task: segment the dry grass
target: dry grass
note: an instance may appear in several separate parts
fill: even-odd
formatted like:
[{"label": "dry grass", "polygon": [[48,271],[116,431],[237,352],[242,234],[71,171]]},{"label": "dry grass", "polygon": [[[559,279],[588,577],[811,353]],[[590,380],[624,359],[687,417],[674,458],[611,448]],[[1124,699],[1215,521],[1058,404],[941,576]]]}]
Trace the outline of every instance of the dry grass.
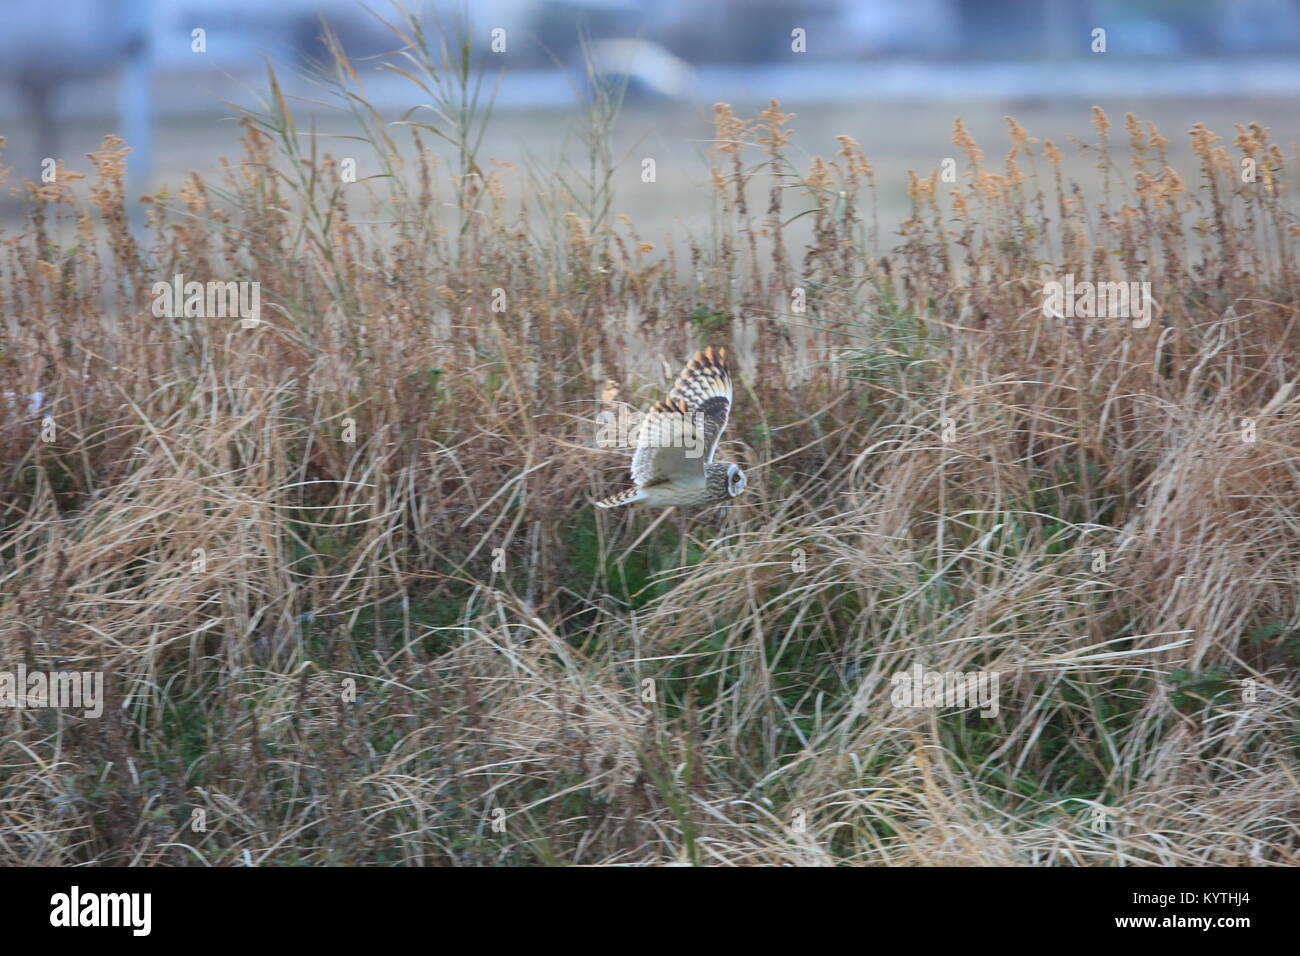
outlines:
[{"label": "dry grass", "polygon": [[[492,166],[475,151],[482,111],[460,57],[405,25],[411,75],[438,110],[394,131],[357,97],[348,101],[372,179],[347,184],[272,87],[266,112],[244,119],[243,156],[218,184],[192,177],[179,197],[151,197],[149,242],[133,239],[121,185],[123,144],[106,140],[90,180],[33,188],[25,231],[1,240],[3,509],[0,528],[0,662],[107,672],[111,704],[99,721],[49,709],[0,712],[0,864],[756,864],[1271,865],[1297,862],[1300,433],[1297,239],[1283,157],[1260,126],[1241,127],[1231,146],[1193,129],[1199,170],[1170,170],[1156,129],[1129,119],[1122,149],[1099,112],[1087,149],[1106,174],[1105,192],[1086,199],[1058,175],[1060,151],[1009,122],[1011,152],[993,163],[957,124],[960,182],[918,175],[896,249],[872,220],[872,168],[851,139],[799,169],[788,157],[789,118],[776,105],[752,120],[718,106],[713,229],[682,254],[654,248],[608,210],[613,157],[601,144],[617,102],[597,104],[584,159],[553,174]],[[621,483],[625,458],[593,444],[603,382],[613,376],[634,406],[652,397],[692,348],[726,344],[739,359],[739,400],[723,453],[745,465],[751,490],[729,507],[676,515],[597,514],[587,500]],[[1064,276],[1151,282],[1159,308],[1151,325],[1042,317],[1042,283]],[[894,708],[888,678],[920,661],[935,669],[998,672],[1000,715]],[[172,277],[260,281],[264,321],[153,317],[150,288]],[[512,207],[509,191],[529,174],[538,200]],[[799,214],[813,241],[798,249],[785,228]],[[1258,161],[1257,181],[1241,181],[1240,158]],[[1238,439],[1241,418],[1256,420],[1257,441]],[[336,91],[359,83],[340,59]]]}]

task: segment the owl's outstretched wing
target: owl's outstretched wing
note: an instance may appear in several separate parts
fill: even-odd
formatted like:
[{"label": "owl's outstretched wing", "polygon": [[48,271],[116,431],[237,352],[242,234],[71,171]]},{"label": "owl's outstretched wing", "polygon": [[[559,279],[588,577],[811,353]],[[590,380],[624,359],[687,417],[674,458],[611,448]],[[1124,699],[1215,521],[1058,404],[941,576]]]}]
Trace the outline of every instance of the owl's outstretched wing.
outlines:
[{"label": "owl's outstretched wing", "polygon": [[711,347],[691,359],[666,397],[652,406],[641,425],[637,448],[633,456],[631,476],[638,486],[653,485],[668,481],[682,482],[701,479],[706,464],[712,461],[722,432],[726,425],[732,400],[732,383],[723,348],[715,352]]},{"label": "owl's outstretched wing", "polygon": [[711,347],[702,352],[697,352],[685,368],[668,395],[668,402],[684,401],[692,413],[698,414],[702,419],[707,451],[705,461],[712,461],[722,432],[727,424],[733,397],[732,379],[726,362],[725,349],[721,348],[716,351]]}]

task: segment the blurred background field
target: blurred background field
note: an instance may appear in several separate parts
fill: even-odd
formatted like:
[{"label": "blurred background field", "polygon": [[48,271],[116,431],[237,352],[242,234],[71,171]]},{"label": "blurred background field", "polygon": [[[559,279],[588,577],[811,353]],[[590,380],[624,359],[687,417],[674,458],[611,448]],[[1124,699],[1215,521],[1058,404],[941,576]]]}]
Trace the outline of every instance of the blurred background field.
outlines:
[{"label": "blurred background field", "polygon": [[[444,25],[463,23],[498,104],[482,153],[499,160],[551,170],[580,116],[588,46],[612,40],[632,44],[605,58],[610,70],[625,69],[629,82],[626,106],[613,129],[614,155],[620,159],[619,204],[655,242],[675,221],[690,229],[705,225],[706,150],[716,100],[753,113],[774,97],[797,116],[800,149],[828,154],[838,133],[856,138],[876,168],[881,218],[893,222],[906,211],[906,170],[925,174],[951,154],[952,117],[960,114],[981,144],[1004,142],[1004,115],[1015,114],[1032,135],[1064,144],[1094,104],[1118,118],[1131,109],[1162,129],[1177,160],[1188,159],[1183,133],[1198,120],[1221,132],[1246,118],[1269,126],[1282,149],[1294,151],[1300,132],[1300,5],[1293,0],[1014,0],[869,0],[727,0],[706,6],[680,0],[485,0],[464,6],[426,1],[402,6]],[[105,133],[114,132],[132,145],[127,186],[137,194],[167,186],[174,193],[191,170],[210,177],[231,145],[231,104],[252,107],[265,84],[264,61],[274,62],[287,95],[320,101],[322,91],[305,77],[327,56],[319,38],[327,23],[365,80],[367,100],[393,119],[419,102],[408,83],[374,68],[393,45],[380,19],[352,0],[296,0],[274,4],[237,0],[53,0],[9,9],[0,39],[0,127],[11,184],[37,178],[41,159],[52,155],[80,173]],[[304,128],[347,133],[346,119],[301,101],[294,107]],[[1090,187],[1096,165],[1067,147],[1065,174]],[[0,224],[21,214],[17,198],[0,196]],[[657,183],[640,183],[641,159],[658,162]],[[1106,52],[1091,53],[1093,28],[1106,29]],[[804,29],[806,53],[793,51],[795,29]],[[504,30],[504,51],[492,51],[493,30]],[[347,143],[327,141],[323,148],[346,157]],[[194,52],[193,29],[204,30],[204,52]],[[394,9],[382,3],[374,12],[392,18]]]},{"label": "blurred background field", "polygon": [[[1035,138],[1055,140],[1064,149],[1063,176],[1090,191],[1101,181],[1094,158],[1067,145],[1089,119],[1091,101],[1038,102],[955,100],[918,103],[871,102],[855,105],[840,103],[781,104],[796,115],[790,126],[799,132],[795,148],[806,157],[834,153],[836,134],[851,135],[861,143],[875,170],[881,224],[895,224],[908,213],[907,170],[926,176],[957,151],[950,142],[954,117],[961,116],[977,140],[995,157],[1006,142],[1006,115],[1014,115]],[[632,217],[644,237],[659,243],[670,229],[677,240],[709,227],[709,149],[713,123],[711,104],[646,105],[631,103],[613,127],[613,154],[622,160],[614,181],[617,191],[615,211]],[[1222,134],[1244,119],[1262,122],[1291,156],[1300,137],[1300,98],[1144,99],[1113,97],[1098,102],[1115,118],[1130,110],[1151,121],[1170,139],[1169,157],[1181,166],[1194,161],[1185,132],[1197,121]],[[515,109],[498,108],[484,138],[483,155],[517,165],[510,197],[518,202],[533,186],[524,173],[531,162],[544,173],[558,165],[560,155],[581,152],[573,137],[581,122],[574,109],[556,107]],[[176,193],[191,170],[209,176],[218,170],[217,156],[234,158],[238,127],[229,113],[212,112],[195,116],[172,116],[159,121],[152,186]],[[98,148],[107,126],[102,118],[69,120],[62,130],[70,169],[84,173],[91,168],[84,155]],[[332,112],[320,112],[317,123],[322,149],[339,158],[358,151],[330,134],[350,132],[348,122]],[[9,163],[31,129],[21,122],[4,126],[10,150],[0,154]],[[23,206],[12,194],[1,205],[12,227]],[[641,182],[641,159],[656,159],[657,182]],[[733,103],[738,111],[753,115],[767,103]],[[881,240],[892,240],[886,228]]]}]

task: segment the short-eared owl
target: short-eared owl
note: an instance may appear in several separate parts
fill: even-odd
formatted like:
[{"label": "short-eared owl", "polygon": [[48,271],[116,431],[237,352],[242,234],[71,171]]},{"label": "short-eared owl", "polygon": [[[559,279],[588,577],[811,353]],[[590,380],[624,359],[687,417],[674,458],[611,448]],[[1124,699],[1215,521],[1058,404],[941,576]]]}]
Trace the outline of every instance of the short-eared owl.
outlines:
[{"label": "short-eared owl", "polygon": [[642,421],[630,473],[636,486],[597,502],[597,507],[608,508],[630,504],[653,507],[702,505],[734,498],[746,489],[746,478],[737,464],[713,461],[722,431],[727,423],[732,400],[732,383],[723,348],[715,352],[711,347],[691,358],[665,399],[655,402]]}]

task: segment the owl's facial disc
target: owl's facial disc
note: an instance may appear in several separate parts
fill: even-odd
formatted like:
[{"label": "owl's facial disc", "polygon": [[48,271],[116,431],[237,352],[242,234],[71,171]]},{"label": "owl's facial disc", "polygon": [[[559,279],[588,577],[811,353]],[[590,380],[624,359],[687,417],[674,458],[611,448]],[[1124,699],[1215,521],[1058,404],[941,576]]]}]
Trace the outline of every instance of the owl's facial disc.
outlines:
[{"label": "owl's facial disc", "polygon": [[736,464],[731,464],[728,469],[728,494],[732,497],[736,497],[744,491],[746,486],[746,477]]}]

